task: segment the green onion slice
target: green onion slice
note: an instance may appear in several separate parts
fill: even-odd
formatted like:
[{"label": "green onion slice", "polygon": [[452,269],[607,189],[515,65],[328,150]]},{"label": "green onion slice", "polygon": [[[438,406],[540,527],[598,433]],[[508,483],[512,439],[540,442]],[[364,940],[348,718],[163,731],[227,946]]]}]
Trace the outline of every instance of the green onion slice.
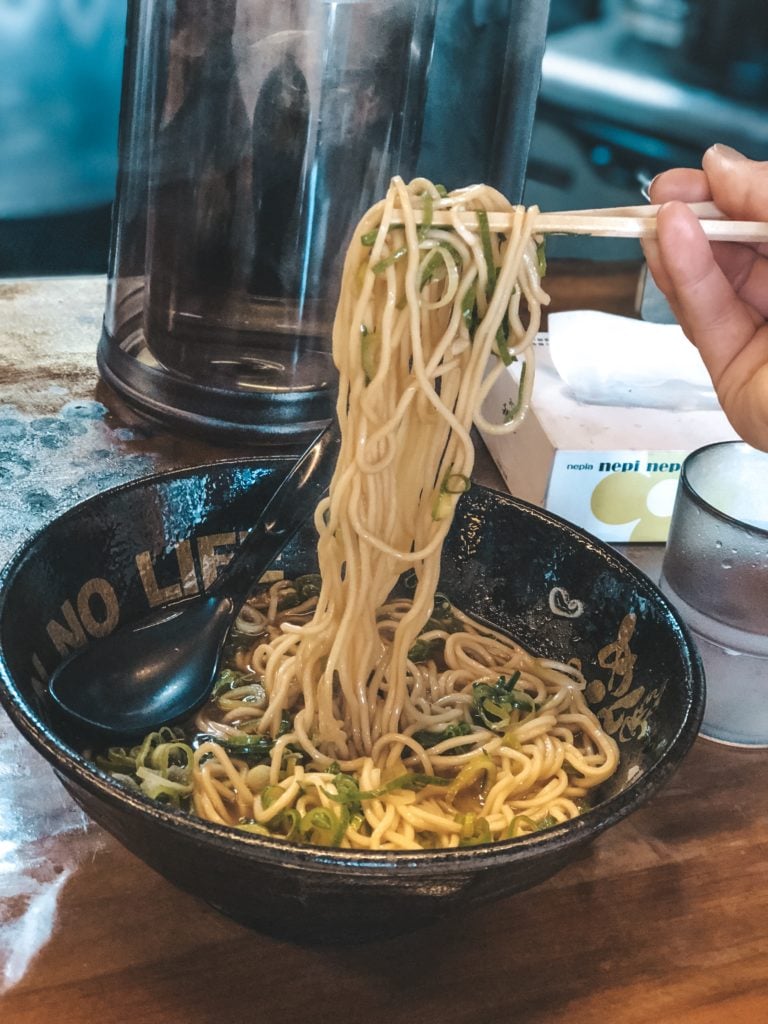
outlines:
[{"label": "green onion slice", "polygon": [[461,825],[459,841],[459,846],[473,846],[492,841],[491,831],[487,819],[474,813],[456,814],[455,821]]},{"label": "green onion slice", "polygon": [[397,249],[392,253],[379,261],[371,268],[374,274],[378,275],[384,272],[407,255],[408,251],[407,247],[404,246]]},{"label": "green onion slice", "polygon": [[442,481],[433,503],[432,514],[432,520],[437,521],[446,518],[451,514],[453,507],[452,495],[466,493],[471,487],[471,479],[463,474],[455,473],[449,468]]},{"label": "green onion slice", "polygon": [[417,232],[419,240],[425,238],[432,226],[433,218],[433,196],[426,190],[423,194],[422,221]]},{"label": "green onion slice", "polygon": [[446,492],[452,494],[460,494],[465,493],[471,489],[471,482],[470,478],[463,474],[457,473],[448,473],[444,479],[443,485],[442,489]]},{"label": "green onion slice", "polygon": [[509,327],[508,318],[506,314],[496,333],[496,343],[499,356],[505,366],[509,366],[517,358],[509,351]]},{"label": "green onion slice", "polygon": [[517,397],[514,401],[510,400],[502,404],[502,412],[505,422],[511,422],[519,413],[523,399],[525,379],[526,379],[527,363],[524,362],[521,368]]},{"label": "green onion slice", "polygon": [[537,267],[540,277],[545,277],[547,270],[546,245],[545,239],[537,244],[536,252],[537,258]]},{"label": "green onion slice", "polygon": [[242,831],[257,835],[268,836],[272,835],[269,829],[252,819],[241,819],[235,827]]},{"label": "green onion slice", "polygon": [[478,320],[476,304],[476,290],[475,285],[472,285],[463,296],[461,303],[461,313],[463,321],[471,338],[473,338],[478,324]]},{"label": "green onion slice", "polygon": [[[425,749],[429,749],[446,740],[472,734],[472,728],[468,723],[462,721],[454,723],[439,731],[434,731],[426,729],[417,732],[413,734],[413,739],[420,743]],[[464,748],[455,748],[457,751]]]},{"label": "green onion slice", "polygon": [[482,785],[484,789],[489,789],[496,777],[497,769],[492,759],[486,754],[479,754],[465,764],[450,784],[446,795],[450,798],[454,797],[462,790],[474,786],[484,777]]},{"label": "green onion slice", "polygon": [[537,711],[536,703],[530,695],[521,690],[514,689],[521,673],[517,672],[508,677],[500,677],[495,685],[483,682],[475,682],[472,687],[472,716],[477,723],[489,729],[509,735],[507,731],[510,725],[519,724],[520,716],[533,715]]},{"label": "green onion slice", "polygon": [[369,332],[365,326],[361,324],[361,363],[365,376],[366,385],[370,384],[376,374],[379,363],[379,357],[380,341],[378,335],[374,332]]},{"label": "green onion slice", "polygon": [[332,846],[339,846],[349,825],[350,817],[346,807],[341,807],[339,815],[335,816],[330,809],[323,807],[316,807],[304,815],[301,819],[299,827],[301,834],[308,839],[313,845]]},{"label": "green onion slice", "polygon": [[373,790],[365,791],[360,790],[356,781],[353,777],[339,773],[334,778],[335,793],[327,789],[323,791],[331,799],[351,809],[358,808],[363,801],[377,798],[391,792],[402,789],[411,790],[418,790],[431,786],[448,787],[451,780],[436,776],[413,772],[408,772]]},{"label": "green onion slice", "polygon": [[483,252],[487,267],[487,277],[488,281],[487,292],[487,296],[489,300],[495,290],[497,277],[493,254],[492,245],[487,212],[480,209],[477,213],[478,224],[480,229],[481,240]]},{"label": "green onion slice", "polygon": [[430,257],[424,265],[419,285],[419,290],[423,289],[427,284],[431,282],[438,270],[444,265],[444,261],[440,251],[440,247],[437,247],[433,252]]}]

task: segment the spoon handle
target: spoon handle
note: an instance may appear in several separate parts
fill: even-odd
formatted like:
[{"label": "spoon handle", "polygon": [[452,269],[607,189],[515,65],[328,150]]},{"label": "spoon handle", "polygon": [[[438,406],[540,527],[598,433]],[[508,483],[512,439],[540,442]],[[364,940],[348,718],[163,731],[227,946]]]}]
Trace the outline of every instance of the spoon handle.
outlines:
[{"label": "spoon handle", "polygon": [[247,597],[263,573],[313,512],[317,504],[329,487],[341,442],[338,422],[335,417],[299,459],[267,504],[244,540],[232,561],[208,591],[209,596],[221,599],[229,598],[236,610]]}]

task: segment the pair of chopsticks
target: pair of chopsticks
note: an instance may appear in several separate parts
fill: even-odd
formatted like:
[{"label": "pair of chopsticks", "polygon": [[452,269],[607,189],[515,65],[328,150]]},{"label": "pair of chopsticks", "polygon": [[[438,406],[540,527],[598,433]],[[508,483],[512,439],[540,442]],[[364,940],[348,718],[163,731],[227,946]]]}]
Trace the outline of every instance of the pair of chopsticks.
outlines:
[{"label": "pair of chopsticks", "polygon": [[[660,208],[656,205],[634,206],[542,213],[536,217],[534,231],[538,234],[561,234],[632,238],[652,238],[656,236],[656,216]],[[755,243],[768,243],[768,223],[763,222],[730,220],[711,202],[687,204],[699,219],[703,231],[710,240]],[[511,228],[511,215],[505,212],[488,212],[488,223],[490,231],[503,232]],[[432,214],[432,223],[437,226],[448,226],[451,222],[451,212],[437,209]],[[461,217],[468,226],[477,226],[476,213],[468,212]]]}]

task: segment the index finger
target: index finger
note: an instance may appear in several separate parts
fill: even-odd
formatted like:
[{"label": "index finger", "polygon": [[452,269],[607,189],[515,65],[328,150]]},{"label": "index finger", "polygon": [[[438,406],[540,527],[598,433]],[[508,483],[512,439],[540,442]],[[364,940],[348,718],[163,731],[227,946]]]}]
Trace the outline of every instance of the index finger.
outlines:
[{"label": "index finger", "polygon": [[708,179],[704,171],[688,168],[676,168],[661,173],[654,178],[649,187],[649,195],[653,203],[661,204],[678,199],[683,202],[704,202],[713,199]]}]

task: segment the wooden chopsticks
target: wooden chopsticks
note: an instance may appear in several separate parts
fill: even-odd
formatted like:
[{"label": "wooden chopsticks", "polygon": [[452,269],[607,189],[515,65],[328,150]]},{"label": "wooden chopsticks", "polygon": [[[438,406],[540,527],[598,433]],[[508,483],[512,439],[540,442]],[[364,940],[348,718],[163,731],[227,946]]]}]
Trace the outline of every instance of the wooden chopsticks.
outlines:
[{"label": "wooden chopsticks", "polygon": [[[646,206],[540,214],[536,221],[536,232],[582,234],[608,237],[651,238],[656,236],[656,215],[661,207],[650,205]],[[753,243],[768,242],[768,223],[729,220],[713,203],[689,204],[689,208],[697,215],[701,227],[709,240]]]},{"label": "wooden chopsticks", "polygon": [[[535,233],[540,234],[560,234],[634,238],[651,238],[656,236],[656,216],[660,207],[651,205],[540,213],[535,220]],[[768,243],[768,223],[763,222],[730,220],[712,203],[688,204],[699,219],[702,228],[709,240],[756,243]],[[487,216],[490,231],[503,232],[510,229],[512,222],[510,213],[490,211]],[[449,226],[451,222],[451,211],[436,209],[431,216],[434,226]],[[477,227],[477,216],[473,211],[461,214],[464,223],[469,227]]]}]

